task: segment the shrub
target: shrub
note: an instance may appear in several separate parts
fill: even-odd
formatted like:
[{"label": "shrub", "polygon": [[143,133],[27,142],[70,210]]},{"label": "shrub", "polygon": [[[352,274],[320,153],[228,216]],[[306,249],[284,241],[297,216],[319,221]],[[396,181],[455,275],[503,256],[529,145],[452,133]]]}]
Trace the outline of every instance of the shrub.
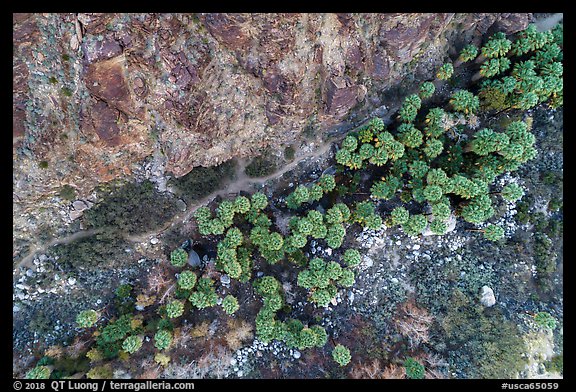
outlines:
[{"label": "shrub", "polygon": [[420,363],[413,358],[409,358],[404,361],[404,367],[406,371],[406,377],[409,379],[423,379],[425,374],[425,367]]},{"label": "shrub", "polygon": [[409,213],[407,209],[401,206],[393,209],[391,213],[392,220],[393,224],[397,225],[401,225],[407,222],[409,218]]},{"label": "shrub", "polygon": [[124,341],[122,345],[122,349],[126,352],[130,354],[132,354],[139,350],[142,346],[142,338],[137,336],[128,336]]},{"label": "shrub", "polygon": [[496,33],[490,38],[482,48],[481,52],[483,56],[490,59],[492,58],[505,56],[512,47],[512,42],[506,38],[504,34],[500,33]]},{"label": "shrub", "polygon": [[450,207],[448,204],[441,203],[437,203],[433,205],[432,206],[432,213],[436,219],[434,220],[438,220],[445,221],[450,217],[451,212]]},{"label": "shrub", "polygon": [[159,350],[164,350],[169,348],[172,342],[172,335],[170,331],[163,329],[157,332],[154,337],[154,346]]},{"label": "shrub", "polygon": [[337,282],[340,286],[345,287],[352,287],[355,282],[355,275],[353,271],[349,269],[343,269],[341,273],[341,275]]},{"label": "shrub", "polygon": [[327,233],[325,238],[327,245],[331,248],[335,249],[339,248],[342,244],[346,231],[342,224],[335,224],[327,227]]},{"label": "shrub", "polygon": [[553,331],[556,328],[557,322],[555,318],[553,316],[546,312],[539,312],[534,316],[534,320],[539,327]]},{"label": "shrub", "polygon": [[351,135],[347,135],[344,139],[341,144],[341,147],[346,150],[350,152],[354,152],[358,146],[358,142],[357,138]]},{"label": "shrub", "polygon": [[436,75],[438,79],[443,80],[447,80],[451,78],[454,71],[454,69],[452,63],[444,63],[439,69]]},{"label": "shrub", "polygon": [[484,77],[492,77],[499,74],[504,72],[510,68],[511,63],[508,58],[493,58],[482,64],[480,68],[480,75]]},{"label": "shrub", "polygon": [[407,221],[402,226],[402,228],[407,235],[412,236],[416,236],[422,233],[427,226],[428,222],[425,216],[420,214],[411,215]]},{"label": "shrub", "polygon": [[227,295],[223,300],[221,305],[223,309],[228,315],[232,315],[234,313],[239,309],[239,305],[237,300],[234,296],[230,295]]},{"label": "shrub", "polygon": [[473,60],[477,57],[478,53],[478,47],[472,44],[467,44],[461,51],[459,55],[458,60],[461,62],[467,62]]},{"label": "shrub", "polygon": [[458,90],[452,94],[451,98],[449,102],[455,110],[467,114],[471,113],[472,114],[477,112],[480,105],[479,98],[472,93],[468,91],[464,90]]},{"label": "shrub", "polygon": [[81,328],[89,328],[93,326],[98,320],[99,316],[98,312],[94,310],[86,310],[81,312],[77,315],[76,320],[77,325]]},{"label": "shrub", "polygon": [[268,201],[267,197],[263,193],[257,192],[258,193],[254,193],[251,197],[251,205],[256,211],[260,211],[267,207]]},{"label": "shrub", "polygon": [[430,224],[430,229],[434,234],[441,235],[445,234],[447,230],[447,224],[441,220],[437,219],[434,219]]},{"label": "shrub", "polygon": [[345,366],[349,363],[351,359],[351,355],[349,349],[341,344],[337,344],[339,345],[336,345],[332,352],[332,356],[335,362],[336,362],[341,366]]},{"label": "shrub", "polygon": [[348,249],[344,252],[343,257],[343,262],[349,267],[354,267],[360,264],[361,260],[361,256],[359,251],[355,249]]},{"label": "shrub", "polygon": [[196,290],[190,295],[189,299],[192,304],[199,309],[200,309],[217,305],[218,297],[213,287],[214,281],[208,278],[199,278],[196,286]]},{"label": "shrub", "polygon": [[469,144],[472,151],[477,154],[483,156],[487,155],[493,152],[499,151],[508,145],[510,140],[509,136],[505,133],[499,133],[487,128],[485,128],[478,131],[474,134],[474,138]]},{"label": "shrub", "polygon": [[174,300],[172,301],[166,305],[166,309],[167,315],[170,318],[175,318],[179,317],[183,314],[184,310],[184,304],[182,301],[178,300]]},{"label": "shrub", "polygon": [[172,251],[170,256],[170,260],[171,264],[177,267],[181,267],[185,266],[188,260],[188,256],[187,252],[183,249],[179,248]]},{"label": "shrub", "polygon": [[177,280],[179,287],[185,290],[189,290],[193,289],[196,284],[197,280],[197,277],[195,273],[187,270],[180,273]]},{"label": "shrub", "polygon": [[324,174],[326,175],[322,175],[318,181],[318,185],[322,188],[323,192],[326,193],[330,192],[335,189],[336,183],[334,176],[332,175]]},{"label": "shrub", "polygon": [[492,241],[497,241],[504,237],[504,229],[500,226],[494,225],[492,224],[487,226],[484,230],[484,237],[489,240]]},{"label": "shrub", "polygon": [[254,287],[257,293],[263,296],[267,296],[271,295],[275,293],[279,290],[280,285],[278,281],[274,277],[270,276],[265,276],[256,280],[254,283]]},{"label": "shrub", "polygon": [[431,82],[425,82],[421,84],[419,91],[419,97],[422,99],[426,99],[432,97],[435,91],[435,85]]},{"label": "shrub", "polygon": [[442,152],[444,147],[444,143],[441,141],[437,139],[428,139],[423,150],[426,155],[429,159],[433,159],[439,156]]},{"label": "shrub", "polygon": [[398,139],[401,143],[410,148],[415,148],[421,145],[423,141],[423,136],[421,131],[416,128],[411,124],[403,124],[398,127]]},{"label": "shrub", "polygon": [[234,201],[234,211],[237,213],[245,214],[246,213],[250,210],[251,204],[250,206],[250,201],[247,197],[243,196],[238,196]]},{"label": "shrub", "polygon": [[522,188],[518,185],[514,183],[511,183],[504,186],[502,191],[501,194],[504,199],[511,202],[514,202],[520,199],[524,194],[524,192]]},{"label": "shrub", "polygon": [[45,366],[37,366],[28,372],[27,371],[25,378],[28,379],[49,379],[52,372],[52,371],[49,367]]}]

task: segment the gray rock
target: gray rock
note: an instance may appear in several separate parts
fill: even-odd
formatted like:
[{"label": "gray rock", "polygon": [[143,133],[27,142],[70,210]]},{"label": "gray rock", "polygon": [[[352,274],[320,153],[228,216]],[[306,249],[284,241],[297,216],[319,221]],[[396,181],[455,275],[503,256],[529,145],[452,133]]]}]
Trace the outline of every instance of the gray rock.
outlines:
[{"label": "gray rock", "polygon": [[226,285],[230,284],[231,280],[230,276],[229,276],[225,274],[220,277],[220,282],[225,285]]},{"label": "gray rock", "polygon": [[159,243],[159,239],[155,237],[151,239],[150,242],[153,245],[155,245]]},{"label": "gray rock", "polygon": [[188,264],[193,267],[197,267],[200,266],[201,262],[201,260],[198,254],[198,253],[193,250],[191,250],[189,251],[188,260]]},{"label": "gray rock", "polygon": [[481,289],[481,296],[480,300],[481,304],[487,307],[491,307],[492,306],[496,303],[496,299],[493,290],[489,287],[485,285]]},{"label": "gray rock", "polygon": [[75,200],[72,205],[75,211],[81,212],[87,209],[88,208],[87,204],[83,201],[79,200]]},{"label": "gray rock", "polygon": [[83,212],[82,211],[72,210],[71,212],[70,210],[69,216],[71,220],[74,220],[82,216],[83,214]]},{"label": "gray rock", "polygon": [[299,351],[295,350],[292,355],[294,355],[292,356],[296,359],[299,359],[301,357],[301,353]]}]

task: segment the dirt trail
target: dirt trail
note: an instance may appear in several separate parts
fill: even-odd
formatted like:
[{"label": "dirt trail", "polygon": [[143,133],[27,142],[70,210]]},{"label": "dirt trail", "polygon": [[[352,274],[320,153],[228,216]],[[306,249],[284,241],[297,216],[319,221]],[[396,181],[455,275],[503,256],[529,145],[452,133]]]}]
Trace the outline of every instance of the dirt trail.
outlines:
[{"label": "dirt trail", "polygon": [[14,267],[15,270],[19,268],[30,268],[35,255],[41,252],[43,252],[48,248],[56,245],[63,244],[68,244],[74,241],[85,238],[95,235],[99,233],[104,229],[99,228],[97,229],[93,229],[82,231],[76,232],[72,234],[65,237],[57,238],[53,239],[45,244],[32,246],[33,249]]},{"label": "dirt trail", "polygon": [[323,156],[331,147],[335,139],[325,143],[318,149],[302,155],[290,163],[284,166],[279,170],[265,177],[253,178],[247,176],[244,171],[244,164],[238,165],[235,180],[227,185],[223,188],[213,192],[200,200],[191,205],[183,212],[175,216],[161,228],[149,232],[136,235],[129,235],[124,238],[132,242],[143,242],[149,239],[151,236],[158,235],[176,225],[187,222],[198,208],[209,203],[217,197],[220,196],[225,198],[231,195],[237,194],[241,191],[248,191],[252,187],[280,177],[284,174],[294,169],[300,163],[309,159],[313,159]]}]

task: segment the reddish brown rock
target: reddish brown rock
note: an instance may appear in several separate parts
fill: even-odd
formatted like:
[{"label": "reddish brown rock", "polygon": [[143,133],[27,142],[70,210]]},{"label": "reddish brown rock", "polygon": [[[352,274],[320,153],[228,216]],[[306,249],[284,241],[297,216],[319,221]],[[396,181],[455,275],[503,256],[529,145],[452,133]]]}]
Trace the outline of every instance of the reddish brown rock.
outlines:
[{"label": "reddish brown rock", "polygon": [[118,56],[112,59],[98,62],[88,66],[85,79],[86,86],[94,96],[105,101],[110,106],[127,113],[133,112],[133,104],[126,79],[125,62],[125,56]]},{"label": "reddish brown rock", "polygon": [[[87,192],[97,184],[129,173],[154,151],[165,160],[166,170],[176,176],[183,176],[196,166],[211,166],[235,157],[249,157],[266,147],[280,148],[283,142],[291,142],[309,123],[322,132],[353,115],[361,119],[381,105],[380,93],[397,83],[409,72],[422,79],[430,77],[437,66],[446,59],[452,44],[462,45],[478,39],[491,28],[511,32],[524,28],[532,14],[461,14],[447,13],[425,14],[313,14],[82,14],[13,14],[13,137],[23,148],[14,149],[15,179],[29,178],[32,183],[54,184],[73,182],[78,192]],[[49,168],[32,174],[26,167],[42,160],[50,160]],[[41,194],[30,185],[26,192]],[[55,85],[49,81],[52,76],[58,81]]]}]

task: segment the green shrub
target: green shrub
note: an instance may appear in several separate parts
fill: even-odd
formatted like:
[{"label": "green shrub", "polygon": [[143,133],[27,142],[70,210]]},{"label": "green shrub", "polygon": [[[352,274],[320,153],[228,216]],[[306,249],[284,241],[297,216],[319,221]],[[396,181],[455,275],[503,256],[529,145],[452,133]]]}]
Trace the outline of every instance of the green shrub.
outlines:
[{"label": "green shrub", "polygon": [[250,209],[251,205],[250,206],[250,201],[247,197],[243,196],[239,196],[234,200],[234,204],[233,207],[235,212],[238,213],[243,214],[247,213]]},{"label": "green shrub", "polygon": [[93,310],[86,310],[81,312],[77,315],[76,320],[77,325],[81,328],[89,328],[93,326],[98,320],[99,319],[99,315],[97,311]]},{"label": "green shrub", "polygon": [[419,146],[423,143],[423,136],[421,131],[417,129],[411,124],[401,124],[398,128],[398,140],[407,147],[411,148],[415,148]]},{"label": "green shrub", "polygon": [[500,226],[499,226],[491,224],[484,229],[484,237],[489,240],[492,241],[497,241],[503,238],[504,234],[504,229]]},{"label": "green shrub", "polygon": [[555,318],[553,316],[546,312],[539,312],[534,316],[534,320],[538,326],[544,329],[553,330],[556,328],[557,322]]},{"label": "green shrub", "polygon": [[184,310],[184,303],[178,300],[174,300],[172,301],[166,305],[166,309],[167,315],[170,318],[175,318],[179,317],[183,314]]},{"label": "green shrub", "polygon": [[192,304],[199,309],[215,306],[217,304],[218,298],[213,286],[214,285],[214,281],[208,278],[199,278],[196,286],[196,290],[190,295],[189,299]]},{"label": "green shrub", "polygon": [[225,312],[230,315],[234,313],[239,309],[239,305],[237,300],[234,296],[230,295],[228,295],[223,299],[222,303],[222,307]]},{"label": "green shrub", "polygon": [[472,44],[467,44],[461,51],[459,55],[458,60],[461,62],[467,62],[473,60],[477,57],[478,53],[478,47]]},{"label": "green shrub", "polygon": [[393,209],[391,213],[392,221],[393,224],[397,225],[401,225],[407,222],[409,218],[409,214],[408,210],[404,207],[400,206]]},{"label": "green shrub", "polygon": [[52,372],[52,371],[49,367],[45,366],[37,366],[28,372],[27,371],[25,378],[28,379],[49,379]]},{"label": "green shrub", "polygon": [[196,284],[197,280],[197,277],[195,273],[191,271],[186,270],[179,274],[177,281],[180,288],[184,289],[185,290],[189,290],[193,289]]},{"label": "green shrub", "polygon": [[177,267],[181,267],[185,266],[188,260],[188,256],[187,252],[183,249],[179,248],[172,251],[170,256],[170,260],[171,264]]},{"label": "green shrub", "polygon": [[336,345],[332,352],[332,356],[335,362],[336,362],[341,366],[345,366],[349,363],[351,359],[351,355],[349,349],[341,344],[337,344],[339,345]]},{"label": "green shrub", "polygon": [[454,70],[452,63],[444,63],[439,69],[436,75],[438,79],[443,80],[447,80],[451,78],[453,74]]},{"label": "green shrub", "polygon": [[421,234],[427,226],[428,222],[425,216],[420,214],[411,215],[407,221],[402,226],[402,228],[407,235],[412,236],[417,236]]},{"label": "green shrub", "polygon": [[449,102],[456,111],[462,112],[466,114],[472,113],[473,114],[479,110],[480,104],[479,98],[472,93],[468,91],[464,90],[458,90],[452,94],[451,98]]},{"label": "green shrub", "polygon": [[251,197],[251,202],[252,208],[253,208],[258,211],[265,209],[268,203],[268,201],[267,197],[263,193],[257,192],[258,193],[254,193]]},{"label": "green shrub", "polygon": [[413,358],[407,358],[404,362],[404,366],[406,373],[406,377],[409,379],[423,379],[425,375],[425,368],[423,365]]},{"label": "green shrub", "polygon": [[173,337],[171,332],[167,330],[163,329],[157,332],[154,337],[154,346],[159,350],[165,350],[169,348],[172,342]]},{"label": "green shrub", "polygon": [[142,338],[137,336],[128,336],[124,341],[122,345],[122,349],[126,352],[130,354],[132,354],[139,350],[142,346]]},{"label": "green shrub", "polygon": [[419,97],[422,99],[426,99],[432,97],[435,91],[435,85],[431,82],[426,82],[422,83],[419,89]]},{"label": "green shrub", "polygon": [[524,192],[522,188],[518,185],[514,183],[510,183],[510,184],[505,185],[502,190],[501,194],[504,199],[511,202],[514,202],[520,199],[524,194]]},{"label": "green shrub", "polygon": [[343,262],[349,267],[354,267],[360,264],[361,260],[361,256],[359,251],[355,249],[350,248],[345,251],[343,255]]}]

